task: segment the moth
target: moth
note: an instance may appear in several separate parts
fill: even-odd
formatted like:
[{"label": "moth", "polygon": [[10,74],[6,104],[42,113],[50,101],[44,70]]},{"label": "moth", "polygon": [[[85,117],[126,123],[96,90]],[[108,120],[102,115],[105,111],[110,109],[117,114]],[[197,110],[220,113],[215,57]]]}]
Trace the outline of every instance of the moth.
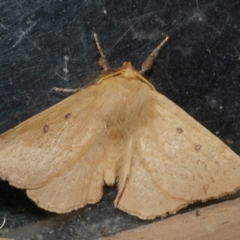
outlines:
[{"label": "moth", "polygon": [[[100,75],[93,84],[77,90],[74,94],[57,104],[38,114],[0,135],[0,177],[15,187],[25,189],[28,196],[40,207],[52,212],[65,213],[81,208],[88,204],[94,204],[102,198],[104,184],[110,186],[117,185],[118,193],[114,202],[114,207],[143,219],[152,219],[156,217],[175,213],[180,209],[196,201],[204,201],[235,192],[240,188],[240,158],[220,140],[201,125],[174,103],[164,96],[156,91],[154,87],[142,74],[151,68],[153,61],[168,38],[167,36],[154,50],[143,64],[140,72],[134,69],[130,62],[126,62],[116,71],[109,74]],[[100,64],[106,72],[110,67],[101,48],[96,34],[94,34],[96,44],[101,56]]]}]

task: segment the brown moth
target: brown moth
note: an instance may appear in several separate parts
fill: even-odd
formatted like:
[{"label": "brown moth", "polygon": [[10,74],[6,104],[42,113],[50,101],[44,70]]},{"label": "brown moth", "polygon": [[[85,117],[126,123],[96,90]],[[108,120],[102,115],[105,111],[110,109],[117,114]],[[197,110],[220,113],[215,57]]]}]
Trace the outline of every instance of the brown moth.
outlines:
[{"label": "brown moth", "polygon": [[[76,93],[57,104],[25,121],[19,125],[0,135],[0,177],[16,187],[26,189],[28,197],[35,201],[38,206],[52,212],[65,213],[97,202],[102,198],[104,184],[111,186],[117,183],[118,193],[114,203],[115,207],[143,219],[150,219],[172,213],[198,200],[204,201],[237,191],[240,187],[240,157],[236,154],[221,141],[170,100],[156,91],[152,84],[145,79],[140,73],[145,72],[150,68],[161,47],[168,40],[167,36],[164,41],[150,54],[140,72],[136,71],[129,62],[123,64],[119,70],[113,73],[97,79],[94,84],[78,90]],[[96,35],[94,35],[101,56],[100,63],[106,71],[110,68],[100,47]]]}]

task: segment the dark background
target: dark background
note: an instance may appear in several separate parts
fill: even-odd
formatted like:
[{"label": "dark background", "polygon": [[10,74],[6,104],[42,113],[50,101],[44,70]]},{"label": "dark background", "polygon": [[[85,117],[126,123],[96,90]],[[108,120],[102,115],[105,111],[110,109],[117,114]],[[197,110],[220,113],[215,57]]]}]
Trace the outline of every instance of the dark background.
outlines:
[{"label": "dark background", "polygon": [[[157,44],[168,34],[170,39],[156,60],[152,70],[149,74],[158,90],[180,106],[198,121],[221,139],[237,153],[240,154],[240,20],[240,1],[202,0],[191,1],[157,0],[122,1],[64,0],[1,0],[0,5],[0,133],[7,130],[28,118],[60,101],[65,97],[51,90],[54,87],[75,88],[83,85],[92,79],[92,74],[101,70],[97,64],[99,56],[91,33],[97,32],[102,47],[112,67],[118,67],[125,61],[130,61],[138,70],[142,62]],[[117,191],[106,187],[102,202],[64,215],[51,214],[40,209],[26,197],[25,192],[9,186],[6,182],[0,180],[0,226],[4,217],[7,221],[0,231],[0,236],[12,237],[18,239],[94,239],[151,222],[143,221],[115,209],[112,204]]]}]

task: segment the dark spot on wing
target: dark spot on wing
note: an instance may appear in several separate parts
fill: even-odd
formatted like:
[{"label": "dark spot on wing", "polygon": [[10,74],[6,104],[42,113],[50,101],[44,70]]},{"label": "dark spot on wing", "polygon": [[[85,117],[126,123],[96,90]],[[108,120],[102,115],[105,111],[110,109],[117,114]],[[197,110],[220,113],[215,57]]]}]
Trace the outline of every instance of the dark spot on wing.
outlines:
[{"label": "dark spot on wing", "polygon": [[199,144],[195,146],[195,149],[197,152],[200,151],[200,150],[202,146]]},{"label": "dark spot on wing", "polygon": [[71,113],[67,113],[65,116],[65,119],[69,119],[71,117]]},{"label": "dark spot on wing", "polygon": [[48,132],[49,128],[48,124],[47,126],[46,124],[43,129],[44,134],[45,133]]},{"label": "dark spot on wing", "polygon": [[182,134],[184,132],[182,128],[178,128],[176,129],[179,134]]}]

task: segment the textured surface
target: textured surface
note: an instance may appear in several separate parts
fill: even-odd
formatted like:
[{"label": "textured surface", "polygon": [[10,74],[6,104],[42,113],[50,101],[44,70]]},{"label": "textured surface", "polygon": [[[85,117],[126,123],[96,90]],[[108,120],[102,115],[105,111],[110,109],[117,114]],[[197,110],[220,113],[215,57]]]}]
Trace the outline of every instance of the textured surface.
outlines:
[{"label": "textured surface", "polygon": [[107,240],[146,240],[150,239],[155,240],[161,239],[162,240],[209,240],[217,240],[221,239],[228,240],[234,240],[239,239],[240,233],[239,225],[240,223],[240,215],[239,211],[240,205],[240,199],[238,199],[221,203],[183,214],[180,214],[171,218],[155,223],[117,234],[116,236],[108,238],[101,238]]},{"label": "textured surface", "polygon": [[[168,34],[170,38],[167,44],[154,64],[151,76],[157,88],[230,146],[236,153],[240,154],[240,109],[239,100],[240,50],[239,33],[240,29],[239,10],[239,3],[235,1],[164,1],[154,0],[150,1],[142,0],[123,3],[123,1],[80,1],[76,0],[62,1],[44,1],[2,0],[0,6],[0,90],[0,132],[5,131],[37,113],[62,100],[61,94],[51,91],[52,87],[76,88],[92,80],[92,73],[98,71],[97,61],[99,56],[92,37],[92,32],[96,31],[103,49],[113,67],[118,67],[125,61],[131,61],[136,68],[140,68],[141,63],[152,49],[163,39],[163,35]],[[38,209],[26,196],[23,192],[11,187],[5,182],[0,182],[1,197],[0,202],[0,219],[6,218],[6,223],[0,231],[1,235],[18,239],[67,239],[72,238],[95,239],[102,235],[112,234],[122,230],[132,228],[149,222],[136,219],[113,208],[113,202],[116,195],[115,191],[109,188],[105,189],[103,199],[100,203],[66,215],[55,215]]]}]

